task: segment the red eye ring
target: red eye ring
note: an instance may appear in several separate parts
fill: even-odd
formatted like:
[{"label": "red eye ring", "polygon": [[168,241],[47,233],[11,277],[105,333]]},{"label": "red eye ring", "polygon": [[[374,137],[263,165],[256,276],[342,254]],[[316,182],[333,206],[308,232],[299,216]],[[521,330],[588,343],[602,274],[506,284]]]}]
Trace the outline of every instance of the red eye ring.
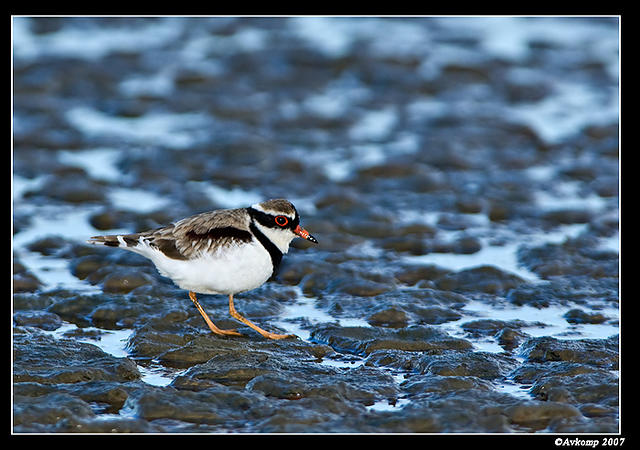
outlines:
[{"label": "red eye ring", "polygon": [[280,215],[278,216],[276,216],[275,219],[276,224],[282,227],[286,226],[289,222],[289,220],[286,216]]}]

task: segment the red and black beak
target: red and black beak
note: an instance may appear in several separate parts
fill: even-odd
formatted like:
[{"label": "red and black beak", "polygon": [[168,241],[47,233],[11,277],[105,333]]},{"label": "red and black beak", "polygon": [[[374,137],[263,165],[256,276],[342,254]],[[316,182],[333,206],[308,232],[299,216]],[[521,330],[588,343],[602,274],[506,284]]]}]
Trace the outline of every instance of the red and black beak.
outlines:
[{"label": "red and black beak", "polygon": [[307,231],[299,225],[296,225],[298,226],[294,229],[294,233],[299,236],[303,238],[316,244],[319,242]]}]

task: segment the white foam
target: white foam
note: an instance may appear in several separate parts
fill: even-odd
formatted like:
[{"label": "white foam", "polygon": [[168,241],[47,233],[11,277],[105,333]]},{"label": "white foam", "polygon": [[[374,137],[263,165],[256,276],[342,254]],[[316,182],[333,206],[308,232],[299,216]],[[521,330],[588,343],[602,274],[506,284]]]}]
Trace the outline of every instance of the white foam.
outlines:
[{"label": "white foam", "polygon": [[[26,249],[26,245],[41,238],[53,236],[68,240],[84,242],[88,237],[98,234],[97,230],[88,223],[89,216],[96,211],[96,207],[86,208],[37,207],[32,210],[30,224],[12,237],[13,252],[21,263],[43,283],[44,290],[61,288],[90,293],[99,293],[99,288],[90,284],[85,280],[80,280],[71,273],[68,259],[42,255],[36,252],[32,252]],[[21,209],[26,209],[23,205],[19,205]]]},{"label": "white foam", "polygon": [[553,46],[572,49],[586,47],[612,62],[617,59],[617,55],[611,51],[611,45],[617,48],[617,33],[611,33],[609,25],[600,18],[589,20],[583,18],[541,17],[440,17],[433,20],[448,32],[463,36],[467,35],[474,38],[480,37],[480,44],[484,53],[492,56],[515,61],[519,61],[529,56],[531,49],[530,43],[533,41],[546,43]]},{"label": "white foam", "polygon": [[288,25],[297,36],[306,40],[315,48],[332,57],[341,57],[348,53],[353,42],[353,34],[349,27],[345,25],[345,19],[339,19],[323,17],[297,17],[289,19]]},{"label": "white foam", "polygon": [[607,207],[607,200],[593,193],[586,195],[581,195],[580,190],[582,183],[577,180],[572,182],[562,182],[554,183],[552,192],[538,190],[534,192],[534,197],[538,207],[544,210],[575,209],[597,212]]},{"label": "white foam", "polygon": [[283,312],[279,315],[278,320],[273,323],[304,340],[308,340],[310,336],[310,332],[305,329],[303,325],[307,323],[312,325],[316,325],[322,323],[334,323],[342,327],[370,327],[370,324],[364,320],[359,318],[337,318],[320,309],[316,305],[316,299],[312,297],[308,297],[303,294],[301,288],[297,286],[291,287],[296,290],[297,295],[294,303],[284,305]]},{"label": "white foam", "polygon": [[367,411],[390,412],[395,412],[401,410],[405,406],[410,403],[409,399],[400,398],[395,401],[395,403],[391,403],[385,399],[376,401],[373,404],[366,407]]},{"label": "white foam", "polygon": [[124,22],[119,22],[119,26],[104,25],[85,28],[78,26],[67,26],[60,30],[40,35],[36,35],[31,32],[32,21],[38,18],[16,17],[13,20],[13,44],[14,55],[20,58],[29,59],[52,55],[96,60],[114,52],[140,52],[162,47],[178,39],[182,30],[179,20],[172,18],[163,18],[150,21],[145,24],[128,24]]},{"label": "white foam", "polygon": [[354,164],[349,160],[342,160],[336,159],[334,160],[330,160],[322,165],[324,173],[330,181],[338,182],[346,180],[354,171]]},{"label": "white foam", "polygon": [[46,175],[41,175],[36,177],[32,179],[29,179],[13,173],[12,180],[12,197],[14,201],[21,199],[25,192],[32,190],[36,190],[40,188],[46,179]]},{"label": "white foam", "polygon": [[496,381],[492,383],[494,387],[500,392],[506,393],[515,397],[527,400],[531,400],[532,396],[529,392],[531,385],[526,385],[518,383],[508,378],[506,378],[500,381]]},{"label": "white foam", "polygon": [[165,208],[170,204],[170,200],[162,197],[156,194],[142,189],[122,188],[112,188],[108,190],[107,195],[111,203],[115,208],[140,213],[148,213]]},{"label": "white foam", "polygon": [[[84,332],[96,332],[95,336],[88,337],[76,336],[70,338],[80,342],[92,344],[97,346],[106,353],[118,358],[130,357],[127,348],[128,342],[134,331],[133,329],[105,330],[93,327],[86,327],[81,329]],[[157,364],[153,364],[147,367],[136,365],[141,375],[141,380],[148,384],[156,386],[168,386],[173,380],[173,376],[169,376],[167,370]],[[65,323],[54,331],[43,331],[58,339],[63,337],[67,333],[79,329],[76,324]]]},{"label": "white foam", "polygon": [[526,280],[533,281],[538,279],[537,275],[527,269],[520,266],[517,259],[518,242],[500,246],[483,245],[480,251],[472,254],[436,253],[430,253],[425,255],[405,257],[405,261],[416,264],[434,264],[441,267],[455,271],[463,270],[485,265],[490,265],[495,266],[504,271],[515,274]]},{"label": "white foam", "polygon": [[30,59],[36,57],[39,51],[35,36],[31,33],[31,19],[23,17],[13,17],[11,29],[12,33],[12,52],[15,57]]},{"label": "white foam", "polygon": [[548,181],[552,179],[556,172],[556,167],[549,165],[544,165],[540,166],[532,166],[524,170],[527,177],[534,181],[540,182],[544,182]]},{"label": "white foam", "polygon": [[[455,322],[446,323],[446,327],[457,326],[465,322],[482,318],[505,321],[521,320],[535,325],[520,328],[525,332],[534,337],[550,336],[562,339],[603,339],[619,333],[619,326],[615,323],[606,322],[599,324],[570,324],[563,316],[570,310],[577,307],[573,304],[565,306],[559,305],[551,305],[541,308],[525,305],[516,305],[510,304],[497,306],[493,306],[485,302],[470,300],[460,312],[464,314],[462,318]],[[606,305],[601,305],[597,311],[610,318],[615,319],[619,318],[619,310],[617,306],[613,307]],[[534,322],[541,322],[546,326],[537,326]],[[500,346],[500,351],[504,350]]]},{"label": "white foam", "polygon": [[90,215],[96,211],[96,207],[90,208],[82,208],[58,207],[44,207],[34,208],[29,226],[13,236],[13,242],[14,248],[19,248],[37,239],[47,236],[58,236],[65,239],[72,240],[81,240],[83,241],[97,231],[95,228],[90,225],[88,219]]},{"label": "white foam", "polygon": [[94,286],[84,280],[78,279],[71,273],[68,260],[64,258],[58,258],[50,256],[44,256],[34,252],[19,251],[19,261],[33,274],[34,274],[43,285],[42,290],[48,290],[60,288],[88,294],[95,294],[103,292],[98,286]]},{"label": "white foam", "polygon": [[395,19],[383,19],[372,17],[351,18],[347,17],[297,17],[289,19],[288,26],[296,36],[305,40],[311,45],[329,57],[338,58],[347,55],[358,41],[366,41],[371,52],[381,57],[414,56],[422,56],[429,52],[429,48],[432,44],[432,29],[426,25],[424,21],[407,20],[399,18]]},{"label": "white foam", "polygon": [[617,122],[619,118],[619,106],[617,89],[597,91],[588,86],[574,82],[554,80],[552,93],[540,101],[513,105],[509,107],[509,114],[516,120],[520,120],[534,129],[546,142],[557,143],[570,136],[579,132],[587,125],[606,125]]},{"label": "white foam", "polygon": [[619,254],[620,252],[620,237],[619,232],[614,233],[611,237],[601,238],[599,242],[598,248],[602,250],[615,252]]},{"label": "white foam", "polygon": [[153,145],[160,143],[165,146],[176,149],[185,149],[195,144],[201,135],[200,130],[209,122],[203,114],[193,113],[172,114],[168,113],[148,113],[140,117],[116,117],[85,106],[79,106],[69,110],[65,115],[68,121],[79,130],[89,135],[115,137],[130,143]]},{"label": "white foam", "polygon": [[[585,230],[588,224],[571,224],[557,227],[556,231],[550,232],[531,233],[526,235],[522,235],[515,239],[503,245],[490,245],[490,238],[479,238],[482,245],[480,251],[470,254],[440,253],[430,253],[423,255],[403,257],[404,261],[414,264],[434,264],[451,270],[458,271],[485,265],[493,265],[504,271],[515,274],[528,281],[536,281],[540,278],[533,272],[521,266],[518,261],[517,252],[520,246],[524,244],[531,245],[542,245],[546,243],[560,243],[569,238],[574,238]],[[456,237],[459,232],[450,232],[451,236]]]},{"label": "white foam", "polygon": [[64,164],[83,168],[92,178],[104,180],[113,182],[121,178],[123,173],[115,166],[122,153],[121,150],[110,148],[97,148],[83,151],[59,151],[58,156],[59,160]]},{"label": "white foam", "polygon": [[348,102],[345,96],[339,95],[336,92],[328,91],[309,96],[303,102],[303,107],[312,113],[325,118],[338,118],[344,115],[352,105]]},{"label": "white foam", "polygon": [[119,87],[120,92],[127,96],[152,95],[161,97],[171,95],[174,91],[175,85],[173,76],[174,72],[173,68],[169,67],[152,74],[136,75],[129,77],[120,82]]},{"label": "white foam", "polygon": [[191,181],[189,184],[196,186],[209,198],[216,204],[223,208],[237,208],[246,207],[265,200],[258,192],[251,190],[245,190],[235,187],[231,189],[224,189],[205,181],[199,182]]},{"label": "white foam", "polygon": [[353,125],[349,131],[349,135],[352,139],[359,140],[380,140],[386,138],[390,135],[397,123],[398,119],[397,111],[395,107],[388,107],[380,110],[367,112]]}]

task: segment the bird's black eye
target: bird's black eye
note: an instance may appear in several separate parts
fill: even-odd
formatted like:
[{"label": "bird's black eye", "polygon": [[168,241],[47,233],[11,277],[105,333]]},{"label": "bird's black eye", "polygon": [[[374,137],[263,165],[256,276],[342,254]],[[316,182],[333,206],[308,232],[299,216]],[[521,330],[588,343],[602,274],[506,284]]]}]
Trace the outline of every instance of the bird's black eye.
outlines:
[{"label": "bird's black eye", "polygon": [[276,216],[275,219],[276,224],[282,227],[286,226],[288,224],[289,220],[286,216],[280,215],[278,216]]}]

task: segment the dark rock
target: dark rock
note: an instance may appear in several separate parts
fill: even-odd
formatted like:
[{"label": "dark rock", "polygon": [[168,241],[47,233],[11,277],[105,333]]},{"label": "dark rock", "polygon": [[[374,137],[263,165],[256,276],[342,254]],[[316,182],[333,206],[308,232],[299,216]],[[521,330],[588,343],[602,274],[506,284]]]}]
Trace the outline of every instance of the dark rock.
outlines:
[{"label": "dark rock", "polygon": [[341,327],[330,326],[316,329],[311,334],[311,339],[326,343],[338,351],[369,354],[377,350],[390,349],[410,351],[424,351],[439,352],[445,350],[467,350],[472,347],[471,343],[463,339],[450,337],[447,333],[435,327],[423,326],[414,326],[395,330],[376,328],[352,327]]},{"label": "dark rock", "polygon": [[27,247],[30,251],[39,253],[45,256],[50,256],[54,255],[61,249],[70,244],[64,239],[63,239],[58,236],[47,236],[30,243]]},{"label": "dark rock", "polygon": [[404,372],[411,373],[413,372],[418,373],[422,368],[421,364],[420,353],[416,352],[400,350],[377,350],[367,356],[365,364],[369,366],[379,367],[383,367],[400,370]]},{"label": "dark rock", "polygon": [[618,413],[618,408],[602,406],[597,404],[591,403],[585,403],[579,407],[582,414],[586,417],[615,417]]},{"label": "dark rock", "polygon": [[50,331],[57,329],[62,325],[62,320],[58,315],[45,311],[39,311],[23,311],[14,313],[13,319],[16,324],[22,326],[31,326]]},{"label": "dark rock", "polygon": [[484,206],[482,201],[483,200],[469,197],[457,198],[455,204],[457,210],[462,213],[469,214],[476,214],[481,212]]},{"label": "dark rock", "polygon": [[517,305],[527,305],[539,308],[547,307],[554,304],[562,305],[587,304],[592,301],[599,303],[603,301],[618,303],[618,280],[611,278],[594,278],[582,277],[571,277],[555,278],[542,284],[528,285],[522,285],[510,291],[507,295],[507,299]]},{"label": "dark rock", "polygon": [[414,224],[404,225],[397,230],[394,234],[401,236],[431,237],[435,236],[437,230],[433,227],[429,225],[421,223],[412,223]]},{"label": "dark rock", "polygon": [[14,258],[13,263],[13,293],[26,292],[35,292],[42,286],[42,282],[22,264],[18,260]]},{"label": "dark rock", "polygon": [[458,231],[466,229],[471,226],[471,224],[467,216],[459,214],[440,214],[437,223],[437,227],[441,229],[453,231]]},{"label": "dark rock", "polygon": [[322,433],[338,433],[356,429],[373,432],[376,428],[366,424],[364,407],[356,403],[339,401],[330,398],[313,397],[290,401],[281,401],[276,405],[265,407],[260,413],[259,419],[254,425],[249,427],[248,431],[274,433],[307,433],[312,429]]},{"label": "dark rock", "polygon": [[132,213],[111,209],[108,209],[91,215],[88,222],[95,228],[99,230],[110,230],[118,228],[127,228],[132,227],[132,223],[135,218]]},{"label": "dark rock", "polygon": [[120,273],[113,273],[105,278],[103,285],[104,292],[125,294],[142,285],[153,283],[153,278],[143,273],[137,273],[129,271],[124,271]]},{"label": "dark rock", "polygon": [[208,393],[204,392],[178,391],[170,388],[150,389],[141,394],[137,395],[135,399],[136,411],[138,417],[147,421],[152,421],[160,419],[167,419],[204,424],[215,424],[225,422],[225,416],[212,401],[214,397]]},{"label": "dark rock", "polygon": [[531,388],[531,392],[540,400],[550,400],[552,397],[560,395],[565,399],[575,404],[592,403],[608,407],[614,407],[619,405],[619,381],[618,377],[610,373],[600,371],[596,372],[584,373],[571,376],[545,376],[540,378]]},{"label": "dark rock", "polygon": [[40,295],[31,293],[13,293],[13,311],[28,310],[45,310],[55,302],[55,296]]},{"label": "dark rock", "polygon": [[119,382],[113,381],[90,381],[70,384],[44,384],[33,382],[24,382],[13,384],[14,395],[34,397],[38,397],[53,393],[64,393],[77,397],[90,404],[96,405],[100,405],[100,413],[117,413],[123,407],[125,402],[128,397],[127,387]]},{"label": "dark rock", "polygon": [[513,213],[510,208],[510,207],[504,204],[492,203],[489,208],[488,215],[489,219],[493,222],[499,222],[506,221]]},{"label": "dark rock", "polygon": [[554,376],[555,377],[571,377],[577,375],[589,373],[603,373],[604,369],[594,366],[581,363],[559,361],[553,362],[536,363],[526,362],[516,369],[511,375],[516,382],[524,384],[533,384],[546,377]]},{"label": "dark rock", "polygon": [[303,265],[287,264],[285,259],[284,259],[277,276],[279,280],[286,284],[291,285],[298,285],[302,280],[305,276],[313,272],[314,270],[312,265]]},{"label": "dark rock", "polygon": [[492,319],[479,319],[467,322],[466,322],[461,325],[462,329],[470,333],[477,335],[494,335],[505,328],[516,329],[531,326],[544,326],[544,324],[539,322],[534,324],[518,319],[507,321]]},{"label": "dark rock", "polygon": [[36,382],[44,384],[67,383],[75,383],[95,380],[118,381],[124,382],[141,378],[135,363],[127,358],[117,358],[106,353],[97,346],[63,338],[58,339],[39,333],[32,334],[14,335],[14,342],[13,351],[14,365],[13,378],[15,383],[24,382]]},{"label": "dark rock", "polygon": [[[231,342],[220,342],[225,339],[212,335],[207,334],[195,337],[182,345],[176,346],[171,345],[167,350],[156,353],[155,359],[158,359],[161,363],[170,367],[190,367],[196,364],[202,364],[207,362],[213,358],[220,358],[222,353],[234,348],[240,354],[245,354],[241,345],[235,345]],[[181,341],[188,338],[180,339],[176,336],[177,341]],[[175,339],[170,340],[175,343]],[[163,333],[157,336],[163,336]]]},{"label": "dark rock", "polygon": [[173,381],[172,385],[184,389],[200,390],[210,385],[225,385],[235,387],[244,387],[247,382],[260,375],[278,375],[294,370],[309,373],[324,373],[325,369],[318,364],[318,354],[326,355],[328,349],[296,340],[282,341],[276,354],[271,350],[272,343],[261,340],[255,341],[240,338],[230,339],[220,338],[207,334],[160,355],[160,360],[169,364],[191,367]]},{"label": "dark rock", "polygon": [[13,293],[28,292],[36,292],[42,285],[41,281],[34,275],[29,272],[24,272],[22,273],[13,275]]},{"label": "dark rock", "polygon": [[517,347],[529,337],[529,335],[519,330],[506,327],[499,331],[494,335],[497,340],[499,345],[503,347],[507,351],[515,349]]},{"label": "dark rock", "polygon": [[593,279],[606,278],[617,279],[619,270],[619,260],[618,253],[599,249],[598,239],[587,236],[581,236],[574,239],[568,239],[560,244],[549,243],[544,245],[532,248],[521,247],[518,251],[518,261],[543,278],[562,276],[566,277],[571,275],[582,276]]},{"label": "dark rock", "polygon": [[303,398],[327,398],[337,401],[359,403],[365,405],[372,405],[378,398],[395,399],[398,393],[393,380],[391,376],[371,367],[360,367],[345,373],[339,370],[328,368],[321,369],[317,368],[312,372],[303,369],[295,372],[276,372],[255,377],[246,386],[246,390],[260,392],[269,397],[292,400],[297,400]]},{"label": "dark rock", "polygon": [[483,292],[491,294],[505,294],[511,289],[515,288],[524,283],[526,281],[514,274],[505,272],[493,266],[486,265],[448,274],[436,280],[435,284],[438,289],[445,290],[450,290],[458,292]]},{"label": "dark rock", "polygon": [[587,223],[591,220],[592,214],[588,211],[584,210],[564,209],[560,209],[558,210],[554,210],[547,212],[542,215],[543,220],[545,220],[554,224],[564,224],[583,223]]},{"label": "dark rock", "polygon": [[88,403],[74,396],[67,394],[54,392],[43,396],[33,397],[15,395],[13,399],[13,421],[14,431],[27,432],[36,432],[51,429],[40,425],[54,425],[59,423],[64,420],[76,421],[79,419],[94,418],[96,416]]},{"label": "dark rock", "polygon": [[450,272],[450,271],[435,265],[425,265],[427,266],[411,267],[407,268],[395,273],[395,278],[402,283],[412,286],[421,281],[431,281],[442,277]]},{"label": "dark rock", "polygon": [[392,307],[375,313],[368,317],[367,320],[371,325],[395,328],[400,328],[405,327],[408,323],[409,318],[405,312],[399,309]]},{"label": "dark rock", "polygon": [[464,295],[454,292],[433,289],[423,288],[416,292],[414,296],[421,300],[421,304],[426,305],[439,305],[457,309],[461,308],[469,302],[469,298]]},{"label": "dark rock", "polygon": [[511,423],[536,430],[540,430],[546,428],[553,420],[564,419],[573,419],[578,420],[582,418],[582,415],[577,407],[563,403],[549,402],[529,401],[508,407],[504,411]]},{"label": "dark rock", "polygon": [[423,307],[415,304],[415,308],[411,308],[411,312],[415,317],[417,322],[421,324],[437,325],[451,321],[455,321],[463,317],[460,313],[453,309],[445,307],[435,306],[431,306]]},{"label": "dark rock", "polygon": [[92,311],[96,308],[108,302],[103,296],[96,296],[75,294],[68,297],[58,296],[54,296],[55,302],[48,307],[46,311],[56,314],[64,320],[75,324],[79,326],[89,326],[90,322],[89,318]]},{"label": "dark rock", "polygon": [[484,389],[464,389],[453,395],[446,393],[440,394],[436,391],[418,398],[402,408],[401,412],[391,412],[378,415],[378,428],[394,432],[402,432],[421,433],[425,432],[440,433],[472,432],[483,430],[503,433],[513,431],[504,410],[514,404],[515,399],[511,396]]},{"label": "dark rock", "polygon": [[[189,343],[194,337],[185,333],[168,332],[167,330],[159,331],[148,325],[136,329],[128,341],[128,349],[132,355],[141,358],[153,359],[158,358],[162,355],[167,355],[165,362],[169,364],[173,359],[179,368],[181,366],[180,359],[170,355],[172,351],[181,348]],[[187,361],[192,362],[206,360],[208,353],[204,356],[197,352],[193,352]]]},{"label": "dark rock", "polygon": [[344,283],[340,289],[342,291],[348,294],[356,296],[371,297],[376,296],[391,290],[391,286],[382,283],[378,283],[367,280],[358,280]]},{"label": "dark rock", "polygon": [[619,355],[618,350],[618,337],[615,336],[608,339],[596,339],[564,340],[548,337],[530,338],[522,345],[521,353],[528,362],[546,362],[561,361],[574,362],[616,369],[618,368]]},{"label": "dark rock", "polygon": [[600,313],[589,313],[577,308],[573,308],[562,316],[570,323],[577,324],[582,324],[586,323],[591,324],[597,324],[602,323],[608,320],[609,318]]},{"label": "dark rock", "polygon": [[64,178],[53,177],[49,180],[47,180],[39,192],[50,198],[57,200],[71,203],[104,202],[105,199],[104,188],[101,184],[87,178],[85,173],[67,173]]},{"label": "dark rock", "polygon": [[473,237],[462,237],[454,242],[454,253],[459,254],[472,254],[477,252],[481,250],[482,246],[481,242],[477,239]]},{"label": "dark rock", "polygon": [[71,263],[71,271],[73,275],[80,279],[84,279],[101,268],[110,265],[109,261],[98,255],[88,255],[83,257],[76,259]]},{"label": "dark rock", "polygon": [[544,390],[544,394],[542,396],[539,392],[534,385],[533,391],[538,399],[546,401],[558,402],[563,403],[575,403],[575,400],[567,389],[562,387],[553,387]]},{"label": "dark rock", "polygon": [[464,376],[448,375],[450,376],[437,375],[429,373],[427,376],[413,376],[401,384],[402,391],[415,396],[429,395],[435,393],[439,394],[456,393],[466,390],[470,390],[474,391],[481,390],[490,390],[494,387],[488,382],[474,376]]},{"label": "dark rock", "polygon": [[382,243],[382,248],[400,253],[408,253],[412,255],[423,255],[429,253],[429,248],[422,238],[407,236],[402,237],[390,237],[385,239]]},{"label": "dark rock", "polygon": [[423,357],[419,363],[420,372],[443,376],[471,376],[487,380],[502,379],[514,369],[517,365],[517,361],[513,358],[507,355],[482,352],[453,352],[449,351],[436,355],[427,355]]}]

